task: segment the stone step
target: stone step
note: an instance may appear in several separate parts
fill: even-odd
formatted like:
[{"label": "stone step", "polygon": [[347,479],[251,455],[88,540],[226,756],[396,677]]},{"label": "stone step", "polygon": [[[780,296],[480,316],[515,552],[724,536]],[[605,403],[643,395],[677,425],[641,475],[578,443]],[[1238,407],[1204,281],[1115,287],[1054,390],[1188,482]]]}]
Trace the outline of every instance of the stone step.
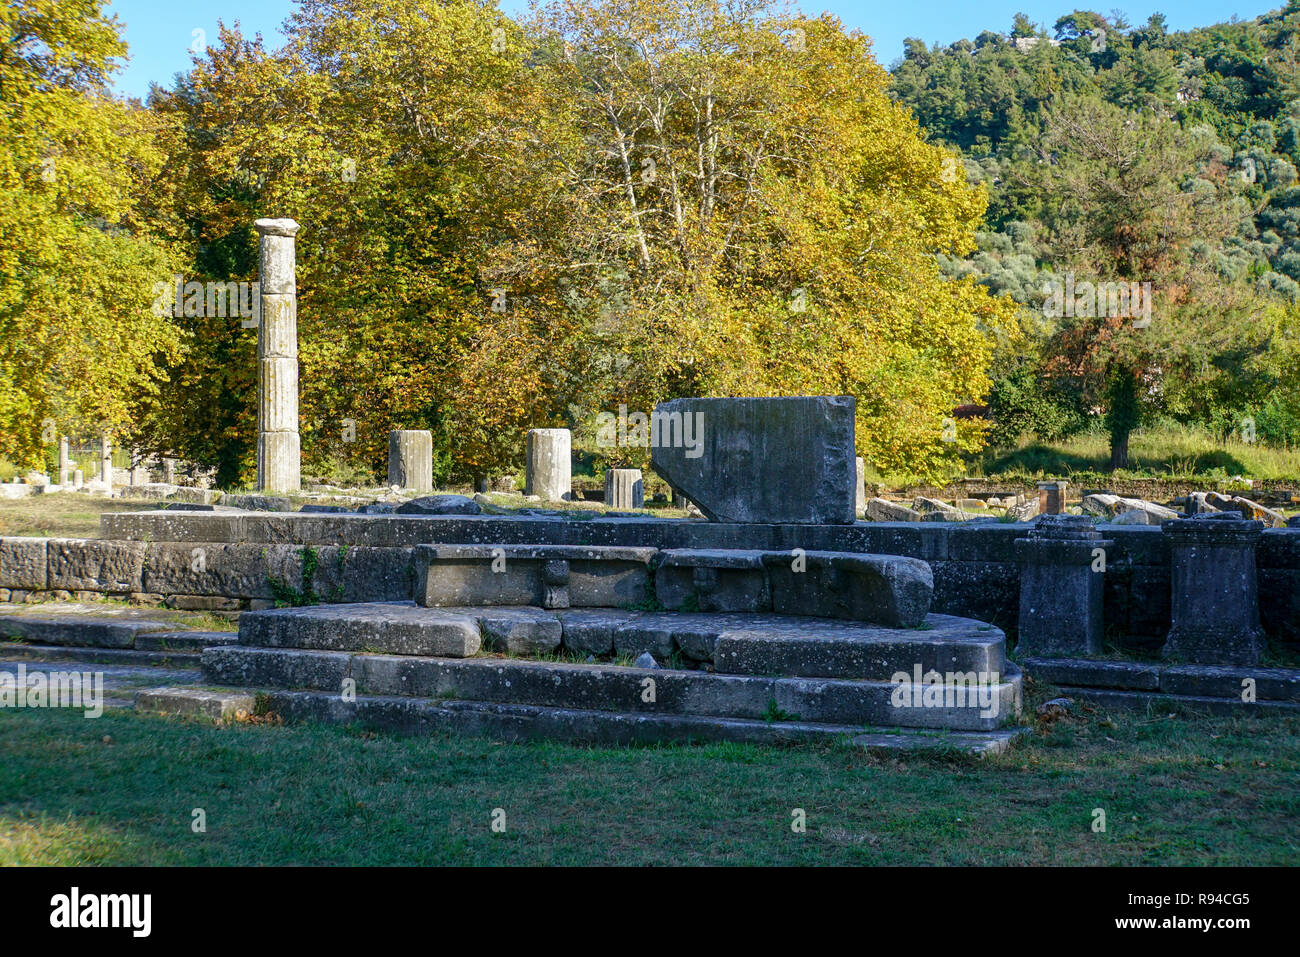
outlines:
[{"label": "stone step", "polygon": [[1235,698],[1172,694],[1155,692],[1065,686],[1058,686],[1062,694],[1087,700],[1113,709],[1124,710],[1186,710],[1219,716],[1246,715],[1300,715],[1300,702],[1260,700],[1248,702]]},{"label": "stone step", "polygon": [[239,644],[257,647],[290,648],[444,657],[471,657],[482,648],[521,654],[566,651],[579,655],[636,657],[645,652],[662,661],[677,653],[695,662],[713,663],[715,671],[733,674],[890,680],[898,672],[926,671],[1000,674],[1005,671],[1005,637],[999,629],[979,622],[942,615],[929,615],[920,629],[897,629],[836,619],[754,613],[639,612],[615,608],[548,610],[526,606],[425,608],[408,602],[318,606],[243,613],[240,620]]},{"label": "stone step", "polygon": [[238,644],[238,632],[226,631],[167,631],[137,635],[134,646],[137,650],[150,651],[198,652],[207,647]]},{"label": "stone step", "polygon": [[807,618],[788,619],[780,625],[757,628],[736,627],[720,634],[714,648],[713,663],[718,673],[849,678],[887,678],[900,671],[972,672],[1001,675],[1006,669],[1004,633],[996,627],[967,619],[931,613],[921,629],[896,629],[860,624],[835,629],[832,622]]},{"label": "stone step", "polygon": [[1155,692],[1177,695],[1240,700],[1244,691],[1250,690],[1258,701],[1300,702],[1300,669],[1119,661],[1034,657],[1026,657],[1021,664],[1037,679],[1064,686]]},{"label": "stone step", "polygon": [[133,648],[137,635],[174,630],[174,626],[160,621],[126,620],[63,614],[40,618],[30,614],[0,614],[0,636],[27,640],[35,643],[84,647]]},{"label": "stone step", "polygon": [[12,642],[0,644],[0,660],[53,661],[80,661],[89,663],[113,665],[148,666],[172,664],[179,666],[199,668],[200,650],[180,651],[142,651],[134,649],[77,647],[73,646],[52,646]]},{"label": "stone step", "polygon": [[481,649],[481,637],[478,622],[473,617],[444,609],[423,608],[411,602],[311,606],[248,612],[240,616],[239,643],[252,646],[347,651],[371,651],[397,654],[460,657],[472,656]]},{"label": "stone step", "polygon": [[659,669],[490,657],[459,659],[241,647],[208,648],[203,655],[205,682],[218,685],[304,689],[340,694],[349,678],[356,693],[436,699],[444,698],[652,714],[687,714],[754,719],[783,715],[820,723],[985,730],[996,729],[1019,714],[1021,685],[1018,669],[990,679],[980,688],[963,685],[928,689],[910,672],[895,681],[856,681],[815,678],[781,678],[716,674],[697,670]]},{"label": "stone step", "polygon": [[[427,734],[485,735],[508,740],[552,740],[605,745],[726,742],[787,745],[798,743],[843,744],[863,749],[898,750],[953,749],[979,755],[1002,752],[1023,732],[1019,728],[974,732],[862,727],[797,721],[771,721],[687,715],[631,713],[455,700],[433,701],[409,697],[359,695],[352,703],[327,692],[271,690],[263,692],[262,705],[286,720],[362,725],[408,733]],[[136,698],[150,711],[196,714],[193,696],[168,693],[172,689],[155,689]],[[236,689],[206,689],[220,701],[232,701],[242,693]]]}]

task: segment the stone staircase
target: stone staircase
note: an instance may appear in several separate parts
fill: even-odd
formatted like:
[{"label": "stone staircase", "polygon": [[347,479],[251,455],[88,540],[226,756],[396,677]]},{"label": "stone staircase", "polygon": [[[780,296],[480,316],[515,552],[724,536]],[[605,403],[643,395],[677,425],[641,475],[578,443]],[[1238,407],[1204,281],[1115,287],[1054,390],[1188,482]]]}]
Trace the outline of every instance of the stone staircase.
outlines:
[{"label": "stone staircase", "polygon": [[[418,602],[372,602],[246,612],[240,617],[239,644],[206,648],[202,654],[204,681],[246,701],[255,688],[264,706],[290,719],[355,721],[408,730],[561,738],[586,742],[846,740],[873,747],[950,746],[980,752],[1005,747],[1020,709],[1021,673],[1006,659],[1004,634],[989,624],[928,612],[932,582],[928,565],[916,559],[847,553],[472,544],[417,547]],[[212,690],[160,689],[140,697],[142,709],[196,712],[195,694],[210,710]]]}]

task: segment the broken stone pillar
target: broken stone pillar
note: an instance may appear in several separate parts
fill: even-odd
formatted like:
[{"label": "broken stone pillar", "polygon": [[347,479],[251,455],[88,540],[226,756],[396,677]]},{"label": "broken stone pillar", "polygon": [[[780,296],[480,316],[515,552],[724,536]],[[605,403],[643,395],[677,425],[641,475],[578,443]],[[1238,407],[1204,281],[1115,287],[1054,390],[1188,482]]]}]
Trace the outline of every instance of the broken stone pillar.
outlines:
[{"label": "broken stone pillar", "polygon": [[260,315],[258,319],[258,398],[257,490],[262,491],[294,492],[301,489],[300,458],[300,439],[298,431],[298,373],[296,319],[295,238],[299,225],[291,219],[259,219],[254,224],[260,236]]},{"label": "broken stone pillar", "polygon": [[66,486],[70,483],[71,475],[71,466],[69,450],[69,440],[67,436],[61,436],[59,442],[58,475],[58,484],[62,486]]},{"label": "broken stone pillar", "polygon": [[1104,572],[1106,567],[1106,550],[1115,543],[1101,538],[1088,516],[1060,514],[1042,516],[1026,536],[1015,540],[1014,548],[1021,567],[1018,653],[1062,657],[1100,654],[1103,649]]},{"label": "broken stone pillar", "polygon": [[855,510],[857,515],[865,514],[867,501],[865,487],[865,465],[863,457],[856,457],[855,503]]},{"label": "broken stone pillar", "polygon": [[388,485],[421,492],[432,492],[432,433],[426,430],[395,430],[389,432],[388,455]]},{"label": "broken stone pillar", "polygon": [[1039,493],[1039,512],[1043,515],[1056,515],[1066,513],[1066,496],[1069,482],[1063,481],[1037,482]]},{"label": "broken stone pillar", "polygon": [[572,499],[571,474],[571,433],[568,428],[530,429],[526,439],[526,466],[525,495],[538,495],[542,500],[565,501]]},{"label": "broken stone pillar", "polygon": [[639,509],[644,507],[644,489],[642,472],[638,469],[608,469],[605,474],[605,488],[604,499],[606,506],[616,509]]},{"label": "broken stone pillar", "polygon": [[758,398],[683,398],[657,404],[650,421],[651,466],[673,489],[689,498],[711,522],[776,524],[852,524],[855,520],[854,420],[856,400],[848,395]]},{"label": "broken stone pillar", "polygon": [[102,432],[100,436],[100,480],[110,492],[114,481],[112,458],[112,442],[108,432]]},{"label": "broken stone pillar", "polygon": [[84,472],[80,469],[75,469],[72,474],[72,483],[74,488],[80,488],[84,486]]},{"label": "broken stone pillar", "polygon": [[1164,657],[1199,664],[1257,665],[1265,646],[1265,636],[1260,624],[1255,550],[1264,526],[1262,522],[1242,519],[1236,514],[1226,512],[1165,522],[1161,527],[1171,546],[1171,626],[1163,651]]},{"label": "broken stone pillar", "polygon": [[163,464],[163,481],[167,484],[175,484],[175,476],[176,459],[168,457],[162,460]]}]

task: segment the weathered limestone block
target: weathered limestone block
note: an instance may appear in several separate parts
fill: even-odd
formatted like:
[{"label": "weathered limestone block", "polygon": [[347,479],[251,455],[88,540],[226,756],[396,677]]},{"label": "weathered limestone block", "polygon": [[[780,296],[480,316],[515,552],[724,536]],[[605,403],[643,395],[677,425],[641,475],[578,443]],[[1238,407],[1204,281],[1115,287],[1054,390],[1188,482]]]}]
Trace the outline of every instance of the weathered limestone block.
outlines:
[{"label": "weathered limestone block", "polygon": [[571,432],[567,429],[532,429],[526,435],[526,464],[525,495],[536,495],[546,501],[566,501],[572,499],[571,464]]},{"label": "weathered limestone block", "polygon": [[466,657],[477,654],[482,644],[477,621],[468,615],[421,607],[408,603],[365,603],[345,605],[325,605],[247,612],[239,618],[239,639],[241,645],[338,651],[365,651],[391,654]]},{"label": "weathered limestone block", "polygon": [[1262,523],[1225,514],[1169,521],[1161,527],[1171,546],[1171,626],[1164,648],[1164,656],[1200,664],[1257,665],[1265,645],[1265,635],[1260,624],[1259,603],[1255,550],[1263,529]]},{"label": "weathered limestone block", "polygon": [[713,522],[788,524],[852,524],[855,520],[855,471],[854,434],[855,398],[844,396],[762,398],[688,398],[658,404],[651,423],[652,466],[673,488],[694,503]]},{"label": "weathered limestone block", "polygon": [[869,500],[866,504],[865,510],[868,518],[873,521],[884,522],[922,522],[922,515],[908,506],[893,502],[883,498],[876,497]]},{"label": "weathered limestone block", "polygon": [[1088,516],[1051,514],[1043,516],[1025,538],[1015,540],[1017,557],[1021,565],[1019,616],[1019,650],[1024,654],[1052,656],[1095,655],[1103,650],[1104,571],[1106,552],[1115,543],[1101,538]]},{"label": "weathered limestone block", "polygon": [[305,546],[276,544],[179,542],[157,542],[147,545],[144,579],[145,590],[159,594],[187,596],[212,596],[230,599],[249,598],[274,599],[286,595],[289,591],[302,592],[303,554]]},{"label": "weathered limestone block", "polygon": [[932,521],[938,520],[945,521],[966,521],[970,517],[962,510],[939,500],[918,495],[913,501],[913,509],[921,515],[923,520]]},{"label": "weathered limestone block", "polygon": [[432,469],[432,433],[427,430],[395,430],[389,432],[388,449],[388,485],[421,492],[430,492],[433,486]]},{"label": "weathered limestone block", "polygon": [[527,608],[487,609],[463,609],[477,619],[485,648],[493,651],[522,655],[540,655],[549,653],[560,647],[562,640],[562,628],[560,620],[553,614],[542,610]]},{"label": "weathered limestone block", "polygon": [[0,538],[0,586],[11,589],[31,589],[44,590],[48,588],[48,540],[44,538],[28,537],[9,537]]},{"label": "weathered limestone block", "polygon": [[616,509],[639,509],[644,507],[644,490],[643,477],[640,469],[608,469],[605,474],[605,483],[604,502],[608,507]]},{"label": "weathered limestone block", "polygon": [[1065,512],[1068,487],[1068,482],[1061,480],[1054,481],[1041,481],[1037,483],[1039,494],[1039,513],[1045,515],[1057,515]]},{"label": "weathered limestone block", "polygon": [[918,559],[896,556],[807,551],[796,549],[788,553],[764,553],[763,560],[768,572],[773,611],[780,614],[853,619],[896,628],[916,628],[923,622],[929,612],[934,584],[930,565]]},{"label": "weathered limestone block", "polygon": [[1000,629],[974,621],[940,615],[929,615],[923,632],[860,624],[829,627],[823,622],[792,623],[779,629],[748,629],[742,626],[720,633],[714,651],[714,669],[721,674],[769,675],[888,680],[899,671],[911,676],[918,667],[921,672],[972,672],[1001,676],[1006,670],[1004,636]]},{"label": "weathered limestone block", "polygon": [[482,506],[469,497],[456,494],[442,494],[416,498],[397,507],[396,514],[437,515],[474,515],[481,514],[483,510]]},{"label": "weathered limestone block", "polygon": [[146,591],[142,586],[143,568],[146,545],[142,542],[131,542],[96,540],[50,539],[48,545],[48,587],[72,591],[85,590],[101,592],[124,593]]},{"label": "weathered limestone block", "polygon": [[865,466],[864,459],[860,456],[855,459],[856,476],[854,485],[855,493],[855,512],[861,516],[866,510],[867,497],[865,487]]},{"label": "weathered limestone block", "polygon": [[414,559],[417,577],[415,593],[418,602],[427,606],[533,605],[550,608],[583,607],[620,607],[644,602],[650,592],[649,562],[656,552],[654,548],[514,545],[501,546],[471,545],[416,546]]},{"label": "weathered limestone block", "polygon": [[318,546],[316,564],[312,581],[313,591],[320,601],[352,603],[406,601],[412,599],[414,578],[413,547],[368,547]]},{"label": "weathered limestone block", "polygon": [[656,595],[665,608],[712,612],[748,612],[771,611],[772,603],[763,557],[767,553],[756,550],[717,550],[684,549],[664,551],[655,574]]}]

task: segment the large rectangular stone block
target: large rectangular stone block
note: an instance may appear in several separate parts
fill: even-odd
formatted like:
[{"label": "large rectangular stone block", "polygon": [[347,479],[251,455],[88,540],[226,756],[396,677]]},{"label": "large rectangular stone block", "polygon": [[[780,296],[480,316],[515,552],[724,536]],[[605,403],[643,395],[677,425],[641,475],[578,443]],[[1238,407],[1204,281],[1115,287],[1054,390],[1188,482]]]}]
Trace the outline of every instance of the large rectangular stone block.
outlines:
[{"label": "large rectangular stone block", "polygon": [[652,466],[674,490],[694,502],[711,521],[745,523],[852,524],[856,518],[854,430],[855,400],[847,396],[762,398],[687,398],[658,404],[651,423]]},{"label": "large rectangular stone block", "polygon": [[48,588],[47,549],[48,540],[44,538],[24,537],[0,537],[0,587],[12,589],[29,589],[44,590]]},{"label": "large rectangular stone block", "polygon": [[145,590],[155,594],[273,599],[286,594],[287,590],[302,591],[303,546],[218,543],[206,542],[159,542],[148,545],[144,576]]},{"label": "large rectangular stone block", "polygon": [[145,543],[93,540],[51,539],[48,544],[48,585],[50,589],[99,591],[116,593],[146,591],[142,586]]}]

